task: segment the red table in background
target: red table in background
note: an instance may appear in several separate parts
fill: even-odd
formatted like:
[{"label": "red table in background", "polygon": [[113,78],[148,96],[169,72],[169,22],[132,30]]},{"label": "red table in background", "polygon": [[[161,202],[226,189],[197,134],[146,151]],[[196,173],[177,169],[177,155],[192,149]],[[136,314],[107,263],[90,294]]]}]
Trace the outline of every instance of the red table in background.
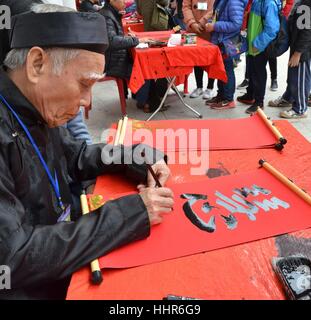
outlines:
[{"label": "red table in background", "polygon": [[[168,88],[158,108],[147,120],[151,120],[161,109],[171,88],[173,88],[184,106],[201,118],[201,114],[187,104],[177,89],[175,85],[185,83],[185,77],[191,73],[194,66],[199,66],[208,72],[210,78],[221,80],[227,82],[227,77],[221,53],[218,47],[205,40],[198,38],[197,45],[191,46],[182,45],[173,47],[151,48],[147,48],[143,49],[135,48],[132,51],[134,62],[129,87],[134,94],[144,85],[146,80],[165,78],[168,80]],[[167,42],[170,36],[174,32],[170,31],[163,31],[161,32],[151,32],[135,33],[140,38],[150,38],[156,40],[163,40]]]},{"label": "red table in background", "polygon": [[[196,46],[183,46],[156,48],[136,49],[132,50],[134,62],[133,69],[129,85],[132,92],[136,93],[146,80],[164,78],[176,76],[184,79],[184,76],[190,74],[193,70],[193,66],[201,66],[209,73],[209,77],[227,82],[227,77],[221,53],[218,47],[205,40],[198,38],[198,42]],[[137,33],[137,36],[141,38],[151,38],[157,40],[167,40],[173,32],[171,31],[166,31],[162,32],[147,32]],[[184,83],[182,81],[178,83]]]},{"label": "red table in background", "polygon": [[[286,299],[282,289],[271,267],[271,258],[277,256],[285,256],[302,253],[311,258],[311,228],[302,231],[252,242],[227,248],[135,268],[116,270],[103,270],[104,282],[99,286],[95,286],[90,283],[90,270],[88,266],[74,274],[68,292],[67,299],[161,299],[168,294],[172,294],[207,299]],[[208,173],[208,177],[230,174],[236,174],[254,170],[258,165],[258,160],[264,158],[275,167],[286,175],[307,192],[311,192],[311,144],[294,128],[286,121],[276,121],[277,126],[289,141],[281,153],[273,149],[265,149],[230,151],[210,151],[210,169]],[[108,176],[98,179],[96,190],[104,195],[113,194],[129,190],[135,187],[130,183],[120,185],[120,180],[114,176]],[[182,183],[201,179],[200,175],[196,177],[191,176],[188,165],[172,165],[173,181]]]}]

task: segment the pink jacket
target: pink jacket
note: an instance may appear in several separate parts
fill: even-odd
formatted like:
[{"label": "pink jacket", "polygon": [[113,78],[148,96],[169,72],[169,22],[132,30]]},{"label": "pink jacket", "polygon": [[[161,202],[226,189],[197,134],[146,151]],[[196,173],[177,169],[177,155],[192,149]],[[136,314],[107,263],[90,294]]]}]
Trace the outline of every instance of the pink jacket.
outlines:
[{"label": "pink jacket", "polygon": [[[184,21],[186,24],[188,29],[191,30],[190,26],[195,22],[205,25],[206,24],[208,19],[212,17],[213,13],[213,10],[214,0],[184,0],[183,3],[183,7]],[[208,7],[207,10],[199,10],[198,11],[197,6],[199,2],[207,3]]]}]

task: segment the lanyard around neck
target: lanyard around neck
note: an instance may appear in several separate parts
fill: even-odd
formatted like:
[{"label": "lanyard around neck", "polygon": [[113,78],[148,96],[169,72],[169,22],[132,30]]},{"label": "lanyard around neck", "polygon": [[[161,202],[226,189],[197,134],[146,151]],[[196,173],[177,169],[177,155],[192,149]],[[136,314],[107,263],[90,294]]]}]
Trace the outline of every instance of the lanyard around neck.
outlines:
[{"label": "lanyard around neck", "polygon": [[65,207],[62,201],[61,195],[60,194],[60,190],[56,172],[55,170],[54,179],[49,169],[47,164],[42,155],[38,147],[25,124],[22,121],[18,115],[3,96],[0,93],[0,99],[4,104],[12,113],[24,131],[38,156],[41,163],[45,170],[51,184],[53,188],[58,201],[59,206],[64,212],[65,208]]}]

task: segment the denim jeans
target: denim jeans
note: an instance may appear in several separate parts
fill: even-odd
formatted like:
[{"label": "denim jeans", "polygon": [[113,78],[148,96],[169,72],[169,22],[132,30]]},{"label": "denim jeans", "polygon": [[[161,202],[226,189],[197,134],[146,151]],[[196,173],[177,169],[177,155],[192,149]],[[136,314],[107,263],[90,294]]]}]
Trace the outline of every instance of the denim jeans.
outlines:
[{"label": "denim jeans", "polygon": [[149,98],[149,94],[151,85],[151,80],[146,80],[144,84],[138,91],[135,95],[135,98],[137,102],[141,105],[143,105],[147,103]]},{"label": "denim jeans", "polygon": [[227,58],[225,59],[224,60],[224,64],[228,80],[227,83],[225,83],[219,80],[218,83],[218,96],[225,100],[232,101],[234,100],[234,96],[236,84],[236,82],[234,70],[234,66],[233,59],[231,58]]}]

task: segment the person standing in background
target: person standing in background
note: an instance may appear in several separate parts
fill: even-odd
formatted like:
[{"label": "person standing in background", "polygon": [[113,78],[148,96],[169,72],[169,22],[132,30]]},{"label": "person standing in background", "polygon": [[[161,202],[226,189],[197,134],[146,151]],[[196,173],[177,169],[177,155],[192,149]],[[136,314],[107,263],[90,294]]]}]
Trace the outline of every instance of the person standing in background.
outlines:
[{"label": "person standing in background", "polygon": [[[204,38],[208,40],[210,39],[210,33],[205,31],[205,24],[211,19],[213,14],[213,10],[214,0],[207,0],[203,1],[193,0],[183,0],[183,9],[184,21],[187,27],[187,31],[195,33]],[[203,94],[203,98],[208,100],[213,98],[214,79],[209,78],[207,88],[204,92],[203,89],[203,78],[204,72],[202,68],[197,66],[194,70],[197,88],[190,94],[190,98],[197,98]]]},{"label": "person standing in background", "polygon": [[299,25],[299,21],[304,13],[306,11],[298,9],[300,6],[306,8],[311,12],[311,0],[301,0],[296,3],[292,10],[288,20],[288,24],[290,39],[290,57],[288,65],[288,88],[290,92],[290,96],[292,97],[292,105],[291,109],[281,112],[280,117],[288,119],[294,119],[307,118],[308,100],[311,88],[311,31],[310,27]]},{"label": "person standing in background", "polygon": [[171,0],[170,3],[169,8],[170,6],[172,18],[175,25],[179,25],[183,30],[186,30],[186,26],[184,22],[183,7],[183,0]]},{"label": "person standing in background", "polygon": [[[277,76],[277,58],[271,58],[268,60],[271,74],[271,81],[270,90],[273,91],[277,91],[278,87]],[[237,89],[243,89],[248,87],[249,83],[250,76],[249,73],[249,58],[246,52],[246,59],[245,64],[246,62],[245,75],[243,82],[237,86]],[[245,11],[243,24],[242,27],[242,31],[246,33],[251,7],[253,0],[249,0]],[[292,0],[287,0],[287,2],[290,2],[294,0]]]},{"label": "person standing in background", "polygon": [[280,29],[280,24],[279,15],[281,8],[281,4],[280,0],[254,0],[251,7],[250,17],[248,22],[247,35],[249,47],[248,49],[249,65],[249,73],[250,81],[247,89],[247,93],[237,98],[239,102],[250,105],[250,106],[246,111],[246,113],[251,114],[255,113],[258,108],[264,108],[264,100],[266,88],[267,76],[266,66],[268,61],[265,50],[276,37]]},{"label": "person standing in background", "polygon": [[137,8],[137,12],[143,17],[144,27],[144,31],[148,32],[149,31],[163,31],[168,29],[168,22],[166,27],[160,26],[152,26],[152,18],[154,10],[157,4],[165,8],[169,5],[169,0],[136,0]]},{"label": "person standing in background", "polygon": [[218,81],[218,92],[216,97],[211,100],[206,102],[212,109],[223,110],[236,107],[234,98],[236,83],[234,68],[234,60],[236,56],[230,55],[226,50],[226,43],[229,41],[241,41],[240,34],[242,26],[245,8],[247,4],[247,0],[216,0],[214,6],[214,14],[213,23],[207,23],[205,27],[207,32],[212,32],[211,42],[219,46],[223,55],[223,60],[228,80],[226,83],[222,81]]}]

